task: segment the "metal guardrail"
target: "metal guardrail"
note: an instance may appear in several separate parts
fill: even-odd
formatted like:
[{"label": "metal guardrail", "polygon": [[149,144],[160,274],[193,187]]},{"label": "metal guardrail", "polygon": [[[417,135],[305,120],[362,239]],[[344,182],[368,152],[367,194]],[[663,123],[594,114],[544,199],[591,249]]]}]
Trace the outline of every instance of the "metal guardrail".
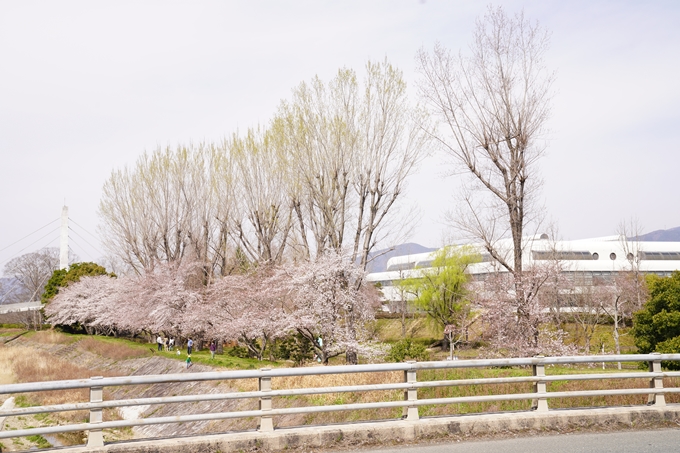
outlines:
[{"label": "metal guardrail", "polygon": [[35,311],[40,310],[43,306],[40,301],[31,301],[33,302],[28,302],[9,304],[0,304],[0,314],[18,313],[22,312],[31,311]]},{"label": "metal guardrail", "polygon": [[[647,404],[665,405],[665,393],[680,393],[680,388],[663,388],[663,378],[680,376],[680,372],[661,372],[661,361],[680,361],[680,354],[639,354],[631,355],[546,357],[432,362],[420,362],[300,368],[290,368],[102,378],[0,385],[0,394],[4,394],[90,388],[90,402],[18,408],[0,411],[0,418],[45,413],[82,410],[90,410],[89,422],[85,423],[7,431],[0,431],[0,439],[88,430],[88,447],[103,447],[103,429],[185,422],[220,420],[249,417],[260,417],[259,431],[270,432],[274,430],[272,417],[282,415],[384,408],[403,408],[403,418],[410,421],[419,419],[418,407],[428,405],[521,400],[532,400],[532,410],[539,412],[548,411],[548,399],[561,398],[624,395],[648,395]],[[258,379],[259,391],[127,399],[103,401],[103,387],[225,380]],[[127,420],[103,421],[102,410],[108,408],[254,398],[259,399],[259,410],[197,414]],[[396,383],[272,390],[271,379],[277,377],[390,372],[403,370],[404,382]],[[286,408],[272,408],[272,398],[288,396],[351,392],[384,391],[404,390],[404,400],[380,402]],[[428,370],[469,368],[507,367],[530,366],[533,372],[531,376],[430,381],[417,381],[417,371]],[[418,399],[417,391],[422,388],[498,384],[504,383],[532,383],[534,392],[530,393],[504,394],[440,398]],[[545,365],[583,364],[604,362],[649,362],[649,372],[639,372],[557,375],[545,376]],[[602,379],[649,379],[649,388],[547,392],[547,383],[559,381],[601,380]]]}]

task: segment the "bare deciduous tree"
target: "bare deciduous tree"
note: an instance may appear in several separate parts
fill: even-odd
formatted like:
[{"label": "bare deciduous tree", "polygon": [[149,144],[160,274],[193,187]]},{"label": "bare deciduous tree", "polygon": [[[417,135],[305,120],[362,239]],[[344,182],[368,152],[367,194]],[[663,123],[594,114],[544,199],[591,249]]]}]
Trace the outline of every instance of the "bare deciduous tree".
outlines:
[{"label": "bare deciduous tree", "polygon": [[[44,290],[45,285],[52,275],[53,271],[59,268],[60,258],[60,253],[58,248],[44,248],[35,252],[25,254],[11,260],[4,266],[4,275],[11,276],[21,287],[18,291],[25,300],[20,300],[23,302],[39,300]],[[75,256],[71,254],[70,261],[76,260]]]},{"label": "bare deciduous tree", "polygon": [[286,173],[280,151],[276,149],[277,142],[272,132],[250,129],[244,138],[234,137],[230,150],[234,167],[235,178],[237,184],[232,185],[237,192],[236,209],[234,217],[234,233],[236,241],[246,252],[251,260],[261,263],[280,263],[283,258],[288,236],[292,226],[292,211],[287,188]]},{"label": "bare deciduous tree", "polygon": [[100,214],[103,220],[103,234],[105,246],[139,274],[159,262],[180,263],[185,259],[201,261],[209,274],[225,261],[225,247],[226,227],[233,197],[231,189],[225,186],[231,182],[229,171],[230,165],[223,162],[225,158],[220,148],[210,145],[158,149],[152,153],[145,153],[138,161],[135,167],[114,171],[104,186],[100,209]]},{"label": "bare deciduous tree", "polygon": [[[418,57],[422,79],[420,85],[421,95],[431,109],[441,120],[441,126],[433,136],[458,165],[470,176],[474,192],[465,192],[464,203],[468,209],[454,220],[458,227],[482,243],[490,255],[512,275],[514,284],[514,306],[519,317],[524,316],[536,292],[527,292],[522,257],[526,244],[525,238],[527,226],[541,213],[533,204],[540,183],[536,165],[544,150],[544,143],[540,140],[549,112],[553,74],[544,67],[544,55],[548,46],[548,34],[537,24],[530,23],[522,13],[510,18],[501,8],[490,7],[483,20],[478,21],[469,55],[454,55],[438,44],[431,54],[421,50]],[[511,238],[511,247],[498,246],[503,238]]]},{"label": "bare deciduous tree", "polygon": [[624,221],[619,224],[618,231],[621,245],[625,254],[628,267],[628,271],[632,274],[629,278],[628,283],[633,283],[634,286],[626,285],[627,293],[630,294],[631,288],[634,292],[633,311],[640,309],[646,300],[646,287],[641,269],[642,249],[640,238],[642,234],[642,227],[636,219],[630,219],[628,222]]},{"label": "bare deciduous tree", "polygon": [[591,341],[596,331],[598,325],[602,324],[606,315],[605,306],[610,304],[613,295],[611,286],[604,283],[595,282],[591,285],[583,285],[573,288],[571,296],[573,299],[573,310],[571,313],[571,317],[576,327],[576,336],[582,340],[582,350],[586,355],[591,354]]},{"label": "bare deciduous tree", "polygon": [[361,267],[365,269],[371,252],[379,239],[379,228],[384,225],[395,203],[403,193],[407,177],[412,174],[419,161],[429,152],[428,125],[424,112],[410,105],[401,71],[384,61],[383,63],[367,62],[364,95],[362,100],[359,127],[359,146],[360,152],[355,161],[353,183],[357,200],[357,215],[352,260],[360,263]]},{"label": "bare deciduous tree", "polygon": [[282,134],[281,144],[285,147],[290,175],[290,193],[297,222],[298,244],[303,248],[305,256],[322,256],[328,249],[338,253],[351,250],[351,259],[365,268],[370,253],[381,236],[380,232],[399,197],[403,194],[405,181],[428,150],[427,124],[423,113],[409,104],[402,73],[385,61],[381,63],[367,63],[365,81],[360,85],[353,70],[344,69],[327,85],[317,78],[296,88],[291,101],[282,103],[273,127]]},{"label": "bare deciduous tree", "polygon": [[28,290],[26,290],[19,280],[13,277],[8,277],[6,278],[0,279],[0,304],[8,304],[21,303],[30,300],[30,294]]},{"label": "bare deciduous tree", "polygon": [[297,227],[300,238],[299,245],[303,247],[302,255],[307,257],[320,256],[327,250],[341,251],[349,219],[352,164],[357,152],[356,124],[358,85],[353,71],[344,69],[327,85],[317,77],[308,84],[303,82],[293,92],[293,99],[289,102],[283,102],[273,126],[284,132],[292,201],[297,219]]}]

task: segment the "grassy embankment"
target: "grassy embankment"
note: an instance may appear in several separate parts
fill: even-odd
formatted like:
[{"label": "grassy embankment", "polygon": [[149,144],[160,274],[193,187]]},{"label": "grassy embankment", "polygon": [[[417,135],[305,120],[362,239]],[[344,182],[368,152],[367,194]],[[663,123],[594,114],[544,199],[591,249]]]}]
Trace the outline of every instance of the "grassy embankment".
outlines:
[{"label": "grassy embankment", "polygon": [[[163,357],[173,361],[184,362],[187,352],[157,352],[155,345],[118,338],[68,334],[51,330],[36,332],[10,328],[0,330],[0,384],[89,378],[94,375],[117,376],[151,357]],[[5,420],[5,430],[12,430],[54,425],[86,422],[89,414],[86,410],[69,412],[11,417]],[[88,390],[77,390],[40,392],[13,395],[17,407],[59,404],[89,400]],[[26,450],[33,447],[45,448],[52,444],[76,445],[84,443],[85,432],[63,433],[49,440],[41,435],[0,441],[0,451]],[[192,361],[197,364],[208,364],[217,368],[255,369],[264,366],[282,366],[275,363],[264,364],[256,360],[220,355],[211,361],[208,350],[192,353]],[[110,441],[133,437],[131,429],[105,431],[105,440]],[[238,381],[234,385],[240,390],[254,390],[257,386],[256,382]],[[116,410],[104,410],[104,420],[116,420],[121,418]],[[112,399],[111,394],[116,389],[105,389],[104,399]],[[23,334],[9,345],[3,344],[19,334]],[[10,395],[0,395],[1,404]]]},{"label": "grassy embankment", "polygon": [[[273,388],[298,388],[337,385],[375,384],[385,382],[402,382],[403,376],[399,373],[386,373],[382,375],[344,375],[329,377],[312,376],[301,379],[273,379]],[[418,390],[418,399],[457,397],[511,393],[532,393],[532,384],[498,384],[494,385],[475,385],[422,389]],[[474,379],[494,377],[531,376],[531,370],[524,367],[511,368],[439,370],[422,371],[418,373],[418,381]],[[530,409],[531,401],[507,401],[499,402],[425,406],[420,409],[421,416],[430,416],[452,414],[526,410]],[[379,401],[400,400],[404,397],[401,391],[375,392],[321,395],[302,398],[306,404],[329,405]],[[553,399],[548,402],[551,408],[633,405],[646,404],[646,395],[634,396],[621,396]],[[645,388],[649,385],[647,379],[607,381],[600,380],[573,382],[560,381],[548,384],[548,391],[590,390],[638,387]],[[383,409],[379,410],[319,414],[306,418],[307,422],[335,423],[350,420],[397,418],[401,415],[401,409]],[[407,334],[413,334],[413,341],[428,346],[440,337],[423,319],[408,319]],[[399,319],[379,319],[375,329],[381,342],[392,344],[401,339],[402,327]],[[591,353],[597,354],[604,343],[607,353],[613,353],[614,346],[611,334],[611,326],[599,326],[591,339]],[[550,366],[545,372],[550,375],[569,374],[602,373],[602,366]],[[456,349],[455,354],[460,359],[478,358],[481,350],[463,347]],[[575,327],[569,324],[564,327],[570,334],[569,341],[582,348],[584,340]],[[635,353],[632,337],[624,330],[621,340],[622,353]],[[430,360],[444,360],[448,355],[448,351],[430,350]],[[638,364],[624,363],[624,372],[638,369]],[[616,372],[617,364],[609,362],[606,366],[608,372]],[[667,402],[680,402],[680,396],[667,395]],[[680,385],[680,380],[668,380],[667,385]],[[296,405],[283,399],[278,406]]]},{"label": "grassy embankment", "polygon": [[[0,346],[0,383],[87,378],[93,375],[93,370],[81,366],[79,361],[63,359],[49,352],[52,345],[71,346],[75,356],[81,351],[100,358],[108,363],[115,363],[155,356],[162,356],[172,360],[184,361],[185,351],[178,356],[175,352],[156,352],[154,344],[145,344],[118,338],[64,334],[53,331],[27,332],[22,338],[31,343],[34,347]],[[273,388],[297,388],[401,382],[403,375],[396,373],[301,377],[272,379]],[[275,407],[290,407],[310,405],[331,405],[381,401],[399,400],[404,397],[400,391],[385,392],[374,391],[361,393],[341,393],[300,397],[277,398],[274,403]],[[368,419],[399,418],[402,409],[376,410],[327,413],[280,418],[275,420],[278,426],[297,425],[304,423],[333,423]],[[419,399],[506,393],[527,393],[532,391],[531,384],[501,384],[493,386],[484,385],[419,389]],[[529,368],[510,368],[423,371],[419,373],[418,380],[447,380],[530,375]],[[421,416],[497,411],[528,410],[530,401],[479,403],[421,407]],[[212,361],[208,351],[198,351],[191,355],[194,363],[210,365],[218,369],[248,369],[289,365],[283,362],[261,362],[220,354]],[[87,390],[72,390],[70,391],[18,395],[16,401],[18,406],[57,404],[69,401],[87,401]],[[610,397],[549,400],[552,408],[610,405],[645,404],[646,396],[617,396]],[[646,380],[617,382],[595,380],[570,383],[558,382],[549,384],[549,391],[612,388],[634,385],[643,388],[648,385]],[[15,423],[23,427],[82,422],[87,419],[87,412],[68,412],[23,418]],[[390,343],[401,339],[401,326],[398,320],[379,320],[376,329],[380,340]],[[600,367],[549,367],[547,374],[601,373]],[[5,448],[24,449],[45,444],[46,440],[37,435],[35,439],[19,439]],[[425,325],[415,328],[415,340],[429,345],[436,335]],[[82,444],[83,432],[59,436],[59,442],[65,445]],[[133,436],[131,430],[118,430],[106,433],[107,440],[127,438]],[[243,380],[234,383],[235,388],[244,391],[257,389],[256,380]],[[459,349],[456,354],[462,358],[477,357],[477,349]],[[595,334],[604,342],[610,334],[606,325]],[[103,415],[107,421],[120,418],[115,411],[108,411]],[[626,352],[633,352],[630,336],[624,336]],[[0,336],[8,337],[18,334],[16,330],[0,330]],[[447,352],[433,352],[431,358],[436,360],[444,357]],[[668,402],[674,402],[675,396],[667,395]],[[105,376],[117,373],[96,372]],[[616,364],[607,364],[610,370]],[[679,385],[676,381],[666,385]],[[591,344],[599,344],[596,338]],[[6,429],[17,429],[14,425]]]},{"label": "grassy embankment", "polygon": [[[55,356],[46,351],[20,346],[13,347],[0,346],[0,384],[87,378],[93,374],[90,370]],[[83,422],[89,416],[85,410],[55,414],[42,414],[12,417],[5,420],[5,430],[9,430]],[[87,390],[67,390],[65,391],[51,391],[36,393],[27,393],[15,395],[15,406],[20,407],[57,404],[78,401],[88,401]],[[44,436],[31,436],[26,438],[5,439],[0,448],[4,451],[25,450],[33,447],[46,448],[52,445]],[[24,336],[32,336],[38,342],[45,345],[67,344],[77,340],[55,332],[29,332]],[[69,445],[82,443],[84,432],[59,434],[58,443]],[[14,329],[0,333],[4,337],[10,337],[20,333]],[[104,415],[110,417],[114,415],[108,412]],[[7,395],[2,395],[3,401]]]}]

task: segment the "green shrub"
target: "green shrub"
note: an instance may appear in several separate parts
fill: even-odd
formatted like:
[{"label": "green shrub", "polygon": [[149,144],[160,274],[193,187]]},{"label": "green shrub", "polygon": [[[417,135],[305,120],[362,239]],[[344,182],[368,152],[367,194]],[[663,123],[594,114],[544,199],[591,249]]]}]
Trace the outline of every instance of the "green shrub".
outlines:
[{"label": "green shrub", "polygon": [[[655,352],[673,354],[677,354],[680,350],[680,337],[675,337],[668,340],[658,343],[657,343]],[[665,361],[661,364],[669,369],[674,370],[680,370],[680,362],[676,361]]]},{"label": "green shrub", "polygon": [[[634,314],[632,331],[638,351],[645,354],[653,352],[668,353],[680,353],[680,272],[675,271],[668,277],[659,277],[655,275],[648,275],[646,281],[649,292],[649,298],[642,309]],[[680,363],[674,362],[664,363],[671,369],[680,369]]]},{"label": "green shrub", "polygon": [[278,360],[292,360],[295,366],[299,366],[313,359],[314,353],[313,348],[308,339],[307,339],[298,333],[295,333],[277,341],[273,347],[272,356]]},{"label": "green shrub", "polygon": [[425,346],[414,341],[410,338],[405,338],[392,345],[389,352],[386,357],[386,360],[392,362],[402,362],[406,360],[410,360],[425,361],[429,359],[429,354],[426,350]]}]

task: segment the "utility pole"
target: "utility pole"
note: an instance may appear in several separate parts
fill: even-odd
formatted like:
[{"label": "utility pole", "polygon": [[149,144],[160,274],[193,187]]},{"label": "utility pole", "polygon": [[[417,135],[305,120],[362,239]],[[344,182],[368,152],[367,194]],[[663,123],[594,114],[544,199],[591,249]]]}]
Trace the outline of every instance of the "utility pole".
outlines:
[{"label": "utility pole", "polygon": [[60,269],[68,269],[68,207],[64,205],[62,209],[61,224],[61,229],[60,252]]}]

